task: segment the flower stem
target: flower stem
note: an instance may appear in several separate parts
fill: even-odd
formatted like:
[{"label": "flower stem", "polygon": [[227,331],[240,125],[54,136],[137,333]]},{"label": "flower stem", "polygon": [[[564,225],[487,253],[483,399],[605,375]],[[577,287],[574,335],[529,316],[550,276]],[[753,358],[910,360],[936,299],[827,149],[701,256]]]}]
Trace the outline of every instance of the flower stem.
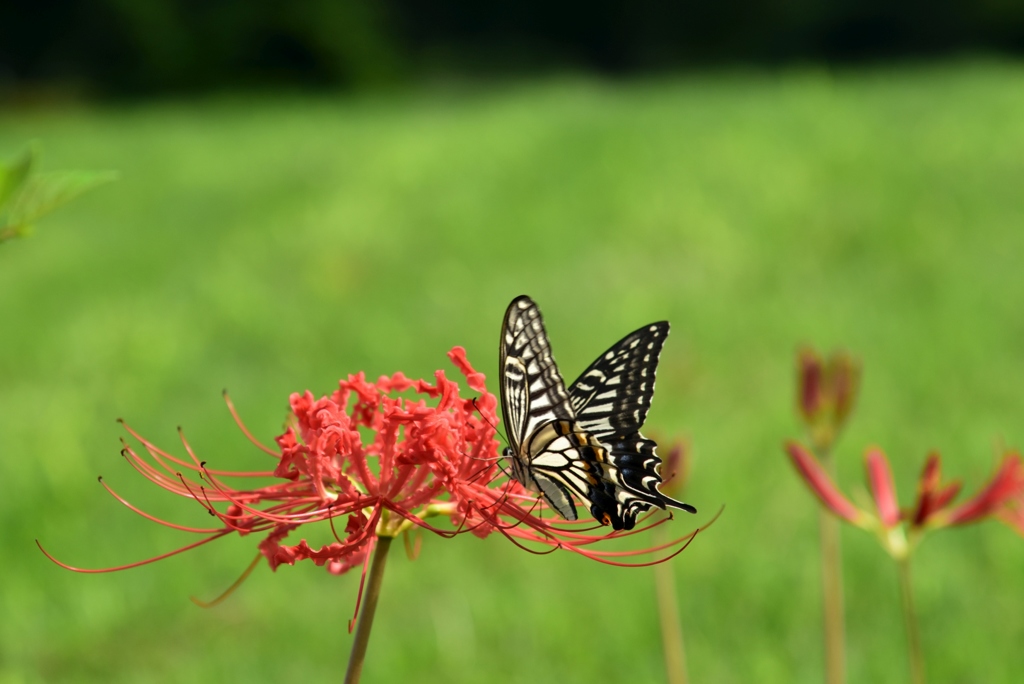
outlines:
[{"label": "flower stem", "polygon": [[[688,684],[687,670],[682,628],[679,615],[673,572],[670,563],[655,563],[653,570],[655,577],[656,597],[659,614],[667,679],[669,684]],[[656,537],[656,544],[662,543],[665,536],[663,525],[654,530]]]},{"label": "flower stem", "polygon": [[910,670],[912,684],[925,684],[924,665],[916,616],[913,600],[909,558],[905,557],[897,560],[897,565],[899,573],[901,596],[908,642],[908,654]]},{"label": "flower stem", "polygon": [[[827,684],[845,684],[845,676],[844,598],[843,594],[839,520],[823,507],[819,507],[819,529],[821,561],[825,654],[826,678]],[[829,450],[821,449],[818,455],[823,467],[835,481],[835,464]]]},{"label": "flower stem", "polygon": [[382,536],[377,539],[376,547],[369,572],[368,582],[366,587],[363,606],[358,619],[351,653],[345,677],[344,684],[358,684],[360,678],[381,588],[388,552],[392,541],[391,537]]}]

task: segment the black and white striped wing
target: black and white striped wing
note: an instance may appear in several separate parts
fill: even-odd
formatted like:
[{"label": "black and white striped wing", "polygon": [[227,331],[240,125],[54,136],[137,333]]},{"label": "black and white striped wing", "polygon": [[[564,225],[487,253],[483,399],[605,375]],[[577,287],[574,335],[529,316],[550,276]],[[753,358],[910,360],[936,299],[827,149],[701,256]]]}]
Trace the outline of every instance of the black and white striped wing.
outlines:
[{"label": "black and white striped wing", "polygon": [[571,421],[556,421],[546,425],[536,434],[531,436],[529,447],[531,454],[530,473],[549,504],[563,517],[569,520],[577,520],[573,495],[586,502],[594,519],[617,530],[633,529],[638,515],[654,506],[664,508],[668,500],[657,491],[649,492],[636,489],[626,480],[609,447]]},{"label": "black and white striped wing", "polygon": [[614,345],[590,365],[570,387],[569,394],[579,427],[600,438],[609,435],[637,432],[645,421],[653,396],[656,371],[661,350],[669,332],[669,322],[663,321],[645,326],[631,333]]},{"label": "black and white striped wing", "polygon": [[669,330],[668,322],[663,321],[645,326],[629,334],[600,356],[569,388],[570,400],[576,414],[576,425],[596,438],[605,449],[605,459],[600,465],[603,486],[589,496],[592,514],[600,521],[607,515],[618,530],[620,523],[626,530],[633,527],[636,516],[654,506],[661,508],[669,506],[696,513],[694,507],[666,496],[657,489],[662,480],[658,470],[661,460],[655,453],[656,443],[644,437],[639,431],[645,421],[653,396],[658,359]]},{"label": "black and white striped wing", "polygon": [[551,507],[567,520],[574,521],[578,518],[573,495],[584,501],[589,501],[589,493],[599,482],[592,465],[598,460],[595,450],[601,448],[594,438],[575,428],[572,420],[558,420],[547,423],[538,431],[530,435],[527,447],[529,455],[529,477]]},{"label": "black and white striped wing", "polygon": [[563,380],[554,361],[539,309],[531,299],[524,295],[513,300],[507,309],[501,333],[499,368],[503,417],[513,450],[518,454],[522,445],[544,424],[556,420],[572,420],[574,413]]}]

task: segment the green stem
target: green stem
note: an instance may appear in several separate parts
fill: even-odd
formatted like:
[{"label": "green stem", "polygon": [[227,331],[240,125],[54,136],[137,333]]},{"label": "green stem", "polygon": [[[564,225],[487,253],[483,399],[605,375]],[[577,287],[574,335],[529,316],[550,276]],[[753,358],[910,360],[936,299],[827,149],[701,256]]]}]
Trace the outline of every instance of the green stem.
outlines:
[{"label": "green stem", "polygon": [[900,581],[901,599],[908,641],[908,652],[911,680],[912,684],[925,684],[924,665],[916,616],[913,600],[909,558],[905,557],[897,560]]},{"label": "green stem", "polygon": [[382,583],[388,552],[392,541],[392,537],[378,537],[376,547],[369,571],[368,581],[365,590],[363,606],[359,615],[351,653],[345,677],[344,684],[358,684],[362,670]]},{"label": "green stem", "polygon": [[[669,684],[688,684],[685,650],[672,569],[668,562],[654,564],[653,569],[655,577],[656,597],[659,613],[667,680]],[[662,526],[655,530],[656,545],[662,543],[665,536]]]},{"label": "green stem", "polygon": [[[843,593],[840,538],[840,524],[838,519],[823,508],[819,506],[819,528],[821,561],[825,654],[826,680],[827,684],[845,684],[845,668],[844,599]],[[821,449],[818,455],[822,464],[831,477],[835,480],[835,465],[829,450]]]}]

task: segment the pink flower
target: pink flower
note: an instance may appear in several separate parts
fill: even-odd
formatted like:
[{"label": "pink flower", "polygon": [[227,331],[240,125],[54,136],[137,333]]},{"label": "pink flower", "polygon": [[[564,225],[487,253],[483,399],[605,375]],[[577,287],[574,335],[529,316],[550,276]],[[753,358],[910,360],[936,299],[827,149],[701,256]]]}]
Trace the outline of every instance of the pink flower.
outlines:
[{"label": "pink flower", "polygon": [[883,452],[877,446],[868,449],[865,455],[866,468],[871,491],[875,502],[879,520],[885,528],[892,528],[899,524],[901,516],[896,494],[895,485],[889,463]]},{"label": "pink flower", "polygon": [[954,482],[943,487],[941,483],[941,458],[937,452],[932,452],[927,459],[918,484],[917,502],[910,519],[912,526],[923,527],[933,516],[936,512],[945,508],[959,492],[961,488],[960,483]]},{"label": "pink flower", "polygon": [[[626,537],[667,521],[665,517],[628,532],[608,532],[593,520],[567,522],[556,519],[544,502],[501,473],[495,435],[497,399],[486,390],[484,375],[473,369],[460,346],[447,354],[479,398],[461,398],[458,385],[438,370],[433,382],[410,379],[399,373],[369,383],[361,372],[341,381],[336,393],[316,399],[309,391],[289,397],[294,424],[276,438],[277,450],[260,444],[242,423],[227,396],[228,407],[245,436],[273,459],[273,468],[246,472],[215,470],[199,459],[182,436],[187,458],[179,458],[157,447],[126,425],[126,430],[143,446],[140,452],[126,444],[122,453],[140,473],[158,486],[203,505],[219,524],[209,528],[186,527],[151,516],[104,487],[130,509],[157,523],[203,536],[199,541],[154,558],[102,570],[80,570],[50,558],[64,567],[82,572],[105,572],[139,566],[196,547],[232,533],[263,535],[257,547],[272,569],[307,559],[337,575],[367,564],[377,537],[393,537],[419,527],[446,538],[467,531],[484,538],[496,531],[529,551],[546,552],[561,548],[613,565],[646,565],[667,560],[684,549],[700,529],[659,547],[604,552],[592,546],[607,539]],[[304,525],[327,521],[336,541],[316,548],[303,539],[290,545],[285,540]],[[437,516],[450,518],[451,529],[433,526],[426,520]],[[230,484],[268,478],[277,480],[259,487]],[[638,562],[627,560],[644,554],[654,559]]]},{"label": "pink flower", "polygon": [[[1020,503],[1024,498],[1024,463],[1018,453],[1013,452],[1005,455],[995,473],[985,487],[974,497],[954,508],[947,507],[936,510],[924,523],[931,521],[937,525],[959,525],[972,523],[989,517],[996,516],[1021,530],[1013,521],[1019,518]],[[1016,519],[1013,511],[1017,512]]]},{"label": "pink flower", "polygon": [[825,470],[809,450],[799,443],[794,441],[786,442],[785,448],[798,472],[822,504],[833,513],[846,521],[859,526],[865,526],[870,516],[858,508],[845,497],[835,485]]},{"label": "pink flower", "polygon": [[918,483],[917,499],[913,508],[906,510],[900,509],[889,463],[884,453],[877,447],[869,448],[865,455],[866,472],[876,511],[871,513],[861,510],[844,496],[808,449],[795,442],[789,442],[786,448],[801,477],[826,508],[845,520],[861,527],[876,525],[887,531],[905,523],[909,531],[920,531],[976,522],[989,518],[1000,519],[1024,534],[1024,462],[1016,452],[1006,454],[988,484],[972,498],[957,506],[951,504],[961,488],[959,483],[941,484],[941,461],[937,452],[929,455]]}]

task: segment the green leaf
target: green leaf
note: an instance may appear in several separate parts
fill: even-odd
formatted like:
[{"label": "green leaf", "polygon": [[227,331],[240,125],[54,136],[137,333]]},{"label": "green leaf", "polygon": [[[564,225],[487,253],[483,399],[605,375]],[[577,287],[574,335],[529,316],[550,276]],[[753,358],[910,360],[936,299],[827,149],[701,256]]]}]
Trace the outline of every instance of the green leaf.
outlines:
[{"label": "green leaf", "polygon": [[28,225],[85,192],[97,186],[116,179],[116,173],[110,172],[61,171],[35,175],[29,179],[13,202],[6,223],[11,226],[21,226]]},{"label": "green leaf", "polygon": [[38,153],[36,145],[30,144],[21,155],[9,162],[0,163],[0,212],[10,199],[15,196],[28,178],[36,164]]}]

